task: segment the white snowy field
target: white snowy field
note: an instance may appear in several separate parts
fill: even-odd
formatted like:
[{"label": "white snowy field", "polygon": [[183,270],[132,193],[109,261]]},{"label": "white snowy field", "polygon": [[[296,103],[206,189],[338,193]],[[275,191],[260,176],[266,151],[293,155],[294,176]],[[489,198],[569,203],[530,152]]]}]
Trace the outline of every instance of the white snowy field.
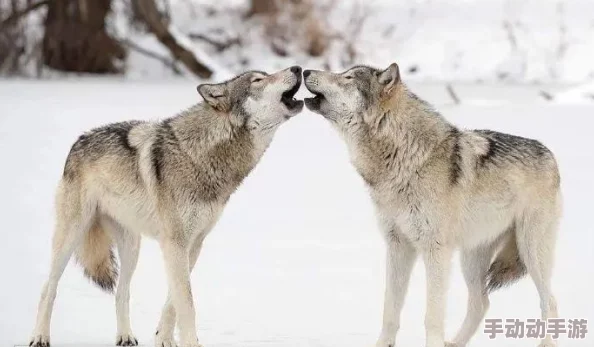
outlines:
[{"label": "white snowy field", "polygon": [[[218,225],[209,236],[192,277],[197,308],[199,337],[205,346],[246,347],[266,346],[357,347],[373,345],[380,331],[384,281],[384,248],[364,184],[350,165],[345,146],[324,119],[305,111],[282,127],[262,161],[230,201]],[[167,117],[199,100],[193,81],[137,82],[104,79],[71,81],[0,81],[0,276],[0,347],[28,343],[34,322],[38,297],[47,273],[53,222],[53,196],[69,147],[81,132],[104,123],[133,119],[155,119]],[[594,319],[594,271],[594,225],[592,221],[594,189],[594,154],[591,135],[594,124],[594,103],[548,103],[538,97],[538,89],[530,87],[492,87],[467,85],[456,88],[463,104],[454,106],[441,85],[412,85],[411,89],[431,101],[453,122],[465,128],[488,128],[540,139],[556,153],[562,172],[565,212],[560,231],[554,275],[554,287],[562,318],[578,318]],[[70,264],[62,279],[55,305],[51,338],[53,345],[112,345],[115,340],[115,300],[90,284],[74,264]],[[151,346],[160,311],[166,295],[165,276],[159,249],[155,241],[145,239],[132,287],[131,304],[132,327],[141,344]],[[494,294],[488,318],[539,318],[539,300],[531,280],[525,278],[518,285]],[[424,270],[420,263],[416,266],[402,317],[398,346],[422,346],[424,338],[423,320],[425,301]],[[447,336],[452,337],[465,314],[466,292],[457,259],[451,276],[447,320]],[[537,346],[537,340],[490,340],[480,331],[470,346]],[[592,333],[584,340],[566,340],[561,346],[594,346]]]}]

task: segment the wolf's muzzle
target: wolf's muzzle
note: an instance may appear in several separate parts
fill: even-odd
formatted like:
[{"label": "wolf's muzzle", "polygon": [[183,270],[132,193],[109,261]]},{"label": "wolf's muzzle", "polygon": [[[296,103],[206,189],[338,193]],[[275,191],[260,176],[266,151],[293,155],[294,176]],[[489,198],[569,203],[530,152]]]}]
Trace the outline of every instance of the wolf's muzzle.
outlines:
[{"label": "wolf's muzzle", "polygon": [[290,71],[294,73],[294,74],[299,76],[300,78],[301,76],[302,68],[299,66],[292,66],[290,69]]},{"label": "wolf's muzzle", "polygon": [[290,89],[283,92],[281,97],[281,101],[289,110],[294,111],[300,111],[303,106],[303,100],[296,100],[294,97],[298,91],[301,85],[302,79],[302,68],[298,66],[294,66],[288,69],[295,75],[296,79],[295,83],[293,85]]}]

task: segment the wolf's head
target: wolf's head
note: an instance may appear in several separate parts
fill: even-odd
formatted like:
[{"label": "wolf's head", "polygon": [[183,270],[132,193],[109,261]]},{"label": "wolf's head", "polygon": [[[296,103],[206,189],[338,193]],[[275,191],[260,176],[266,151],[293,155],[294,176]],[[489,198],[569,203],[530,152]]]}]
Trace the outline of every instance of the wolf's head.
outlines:
[{"label": "wolf's head", "polygon": [[309,70],[304,71],[304,83],[308,90],[316,96],[304,99],[307,108],[324,116],[340,129],[344,130],[357,124],[373,122],[371,115],[375,114],[378,109],[384,101],[389,99],[400,83],[399,67],[394,63],[384,70],[381,70],[366,66],[357,66],[341,73]]},{"label": "wolf's head", "polygon": [[300,86],[302,79],[301,75],[302,69],[298,66],[294,66],[270,75],[260,71],[250,71],[242,74],[230,80],[216,84],[203,84],[198,86],[197,90],[210,107],[230,117],[232,123],[238,125],[244,125],[251,130],[271,131],[283,122],[301,111],[303,107],[303,101],[293,99]]}]

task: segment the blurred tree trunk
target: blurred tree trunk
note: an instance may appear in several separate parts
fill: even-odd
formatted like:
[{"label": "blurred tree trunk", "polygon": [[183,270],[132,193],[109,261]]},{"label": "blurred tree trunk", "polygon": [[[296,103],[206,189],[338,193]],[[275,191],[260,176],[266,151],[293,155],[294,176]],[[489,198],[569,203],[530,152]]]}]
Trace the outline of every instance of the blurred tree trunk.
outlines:
[{"label": "blurred tree trunk", "polygon": [[323,55],[328,47],[330,41],[327,29],[327,21],[319,11],[313,0],[251,0],[251,8],[246,16],[262,16],[265,20],[265,30],[270,39],[273,52],[280,56],[285,56],[289,55],[292,48],[296,44],[309,55],[317,57]]},{"label": "blurred tree trunk", "polygon": [[[128,14],[131,24],[135,25],[138,30],[146,32],[150,32],[150,29],[144,19],[139,6],[140,1],[132,0],[130,3],[130,8],[131,12]],[[156,9],[158,11],[160,20],[164,23],[165,26],[169,26],[171,19],[170,7],[169,0],[154,0]]]},{"label": "blurred tree trunk", "polygon": [[173,57],[183,63],[191,72],[200,77],[205,78],[210,78],[213,72],[205,65],[198,60],[194,53],[189,50],[180,43],[169,29],[168,23],[163,18],[154,0],[133,0],[135,9],[147,26],[150,32],[152,32],[161,43],[169,49]]},{"label": "blurred tree trunk", "polygon": [[264,14],[271,14],[275,13],[278,9],[277,7],[276,0],[251,0],[251,4],[250,9],[247,16],[259,15]]},{"label": "blurred tree trunk", "polygon": [[119,42],[107,34],[105,24],[105,19],[111,8],[111,0],[54,0],[49,2],[42,47],[43,61],[46,66],[62,71],[100,73],[118,73],[122,71],[117,66],[117,61],[125,59],[126,52]]}]

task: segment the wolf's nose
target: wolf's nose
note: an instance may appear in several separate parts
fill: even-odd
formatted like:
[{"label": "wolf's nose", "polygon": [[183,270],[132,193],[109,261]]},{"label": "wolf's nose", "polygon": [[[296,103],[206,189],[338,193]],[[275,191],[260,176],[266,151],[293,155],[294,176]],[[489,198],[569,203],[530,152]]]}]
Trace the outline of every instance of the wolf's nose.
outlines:
[{"label": "wolf's nose", "polygon": [[303,69],[299,66],[292,66],[290,69],[290,71],[297,75],[300,75],[302,70]]},{"label": "wolf's nose", "polygon": [[311,70],[306,70],[303,72],[303,76],[306,78],[311,74]]}]

